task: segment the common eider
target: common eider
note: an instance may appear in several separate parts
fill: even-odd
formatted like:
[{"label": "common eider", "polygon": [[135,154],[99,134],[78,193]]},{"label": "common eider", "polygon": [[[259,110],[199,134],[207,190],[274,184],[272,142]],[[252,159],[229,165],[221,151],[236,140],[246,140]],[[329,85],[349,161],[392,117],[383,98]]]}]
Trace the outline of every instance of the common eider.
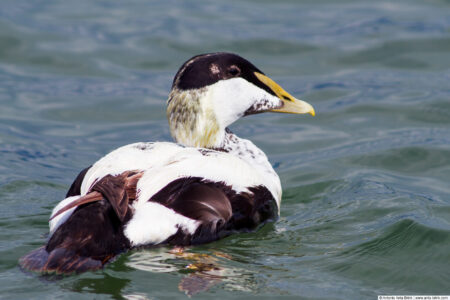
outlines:
[{"label": "common eider", "polygon": [[237,232],[254,230],[257,226],[278,217],[282,192],[280,180],[264,153],[250,141],[240,138],[229,130],[228,126],[241,117],[262,112],[275,112],[301,114],[308,113],[314,116],[315,112],[311,105],[292,96],[247,60],[233,53],[211,53],[195,56],[184,63],[175,76],[167,103],[167,114],[171,135],[177,143],[163,142],[140,142],[121,147],[108,154],[79,174],[67,192],[66,197],[53,210],[49,223],[50,231],[47,244],[22,257],[20,263],[23,268],[44,273],[68,273],[99,269],[118,254],[135,247],[161,244],[184,246],[210,242]]}]

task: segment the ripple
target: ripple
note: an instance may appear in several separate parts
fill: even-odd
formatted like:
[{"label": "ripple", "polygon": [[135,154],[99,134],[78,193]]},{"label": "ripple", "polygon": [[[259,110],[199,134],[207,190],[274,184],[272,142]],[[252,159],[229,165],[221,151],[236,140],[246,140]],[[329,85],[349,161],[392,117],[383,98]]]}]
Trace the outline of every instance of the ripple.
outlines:
[{"label": "ripple", "polygon": [[[387,42],[380,46],[354,53],[340,59],[340,62],[346,65],[351,64],[357,65],[366,64],[371,64],[382,65],[395,68],[438,70],[445,70],[450,66],[445,59],[439,59],[439,57],[445,58],[444,53],[450,51],[450,39],[444,38],[436,38],[432,39],[412,39],[392,41]],[[412,59],[406,55],[415,54],[416,59]]]},{"label": "ripple", "polygon": [[151,251],[142,251],[136,252],[130,255],[126,263],[130,267],[140,270],[149,272],[162,273],[177,271],[178,269],[176,266],[165,262],[167,260],[176,258],[176,255],[168,252],[166,248],[161,250]]},{"label": "ripple", "polygon": [[[369,242],[359,245],[341,253],[336,257],[337,261],[343,260],[348,261],[336,263],[330,268],[333,272],[337,272],[341,275],[365,281],[375,287],[412,293],[421,291],[437,293],[445,292],[448,285],[444,276],[446,263],[449,259],[450,232],[429,228],[407,219],[395,224],[386,229],[383,235]],[[370,283],[366,279],[371,278]]]},{"label": "ripple", "polygon": [[352,156],[351,158],[344,159],[344,163],[353,164],[360,166],[375,167],[410,174],[427,174],[431,175],[438,169],[450,164],[450,150],[444,149],[437,149],[418,147],[405,147],[381,152],[377,154],[359,155]]}]

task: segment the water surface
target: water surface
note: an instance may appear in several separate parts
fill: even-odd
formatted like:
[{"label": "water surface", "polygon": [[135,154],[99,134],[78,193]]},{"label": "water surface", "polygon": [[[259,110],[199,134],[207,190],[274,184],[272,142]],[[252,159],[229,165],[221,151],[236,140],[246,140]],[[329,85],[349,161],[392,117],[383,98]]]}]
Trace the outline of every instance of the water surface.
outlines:
[{"label": "water surface", "polygon": [[3,0],[0,6],[0,298],[9,299],[134,299],[187,298],[178,287],[205,279],[188,268],[193,260],[171,254],[168,248],[136,250],[121,256],[103,270],[61,278],[45,278],[20,271],[16,261],[25,253],[45,243],[51,208],[60,201],[78,172],[114,148],[137,141],[171,140],[165,116],[165,103],[173,76],[181,64],[193,55],[214,51],[231,51],[246,57],[295,96],[314,104],[317,117],[265,114],[244,118],[231,127],[240,136],[250,139],[264,150],[281,178],[283,189],[281,216],[278,222],[266,225],[257,232],[235,235],[213,243],[187,249],[188,253],[205,254],[213,270],[206,271],[211,287],[194,298],[287,297],[309,299],[373,299],[380,294],[449,294],[450,258],[450,1],[229,1],[220,3],[168,1],[77,1],[73,3],[57,1]]}]

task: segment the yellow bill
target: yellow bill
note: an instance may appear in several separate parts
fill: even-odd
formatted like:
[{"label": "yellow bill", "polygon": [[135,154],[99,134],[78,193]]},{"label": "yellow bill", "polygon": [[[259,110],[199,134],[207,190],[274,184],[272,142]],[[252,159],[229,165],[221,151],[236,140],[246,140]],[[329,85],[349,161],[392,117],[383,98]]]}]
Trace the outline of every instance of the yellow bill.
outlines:
[{"label": "yellow bill", "polygon": [[288,113],[299,114],[304,114],[308,113],[315,117],[315,111],[313,107],[308,103],[304,101],[295,98],[285,91],[283,88],[270,78],[258,72],[254,72],[255,76],[263,83],[267,86],[274,92],[276,96],[280,98],[284,105],[280,108],[269,110],[275,112]]}]

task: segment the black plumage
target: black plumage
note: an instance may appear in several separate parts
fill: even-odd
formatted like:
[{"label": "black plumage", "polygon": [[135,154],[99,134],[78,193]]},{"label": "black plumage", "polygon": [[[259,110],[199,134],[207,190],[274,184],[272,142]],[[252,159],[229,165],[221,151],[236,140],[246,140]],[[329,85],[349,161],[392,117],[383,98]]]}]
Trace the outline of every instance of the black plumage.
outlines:
[{"label": "black plumage", "polygon": [[247,60],[232,53],[219,52],[217,53],[203,54],[195,56],[182,65],[182,66],[175,76],[172,87],[178,89],[182,90],[199,89],[209,85],[211,85],[221,80],[240,77],[250,82],[266,91],[270,94],[275,95],[274,91],[260,81],[254,74],[256,72],[263,74],[264,73]]},{"label": "black plumage", "polygon": [[193,235],[179,230],[175,236],[169,238],[167,242],[174,245],[186,245],[210,242],[226,236],[238,231],[247,231],[254,230],[258,225],[263,224],[269,220],[276,218],[277,214],[277,208],[275,200],[266,187],[262,186],[251,187],[249,192],[236,193],[231,187],[222,182],[214,182],[198,177],[187,177],[178,179],[172,182],[153,196],[150,200],[164,205],[182,215],[202,222]]},{"label": "black plumage", "polygon": [[86,174],[92,166],[92,165],[82,170],[77,176],[75,180],[74,180],[66,194],[66,198],[68,197],[80,195],[81,193],[81,186]]}]

